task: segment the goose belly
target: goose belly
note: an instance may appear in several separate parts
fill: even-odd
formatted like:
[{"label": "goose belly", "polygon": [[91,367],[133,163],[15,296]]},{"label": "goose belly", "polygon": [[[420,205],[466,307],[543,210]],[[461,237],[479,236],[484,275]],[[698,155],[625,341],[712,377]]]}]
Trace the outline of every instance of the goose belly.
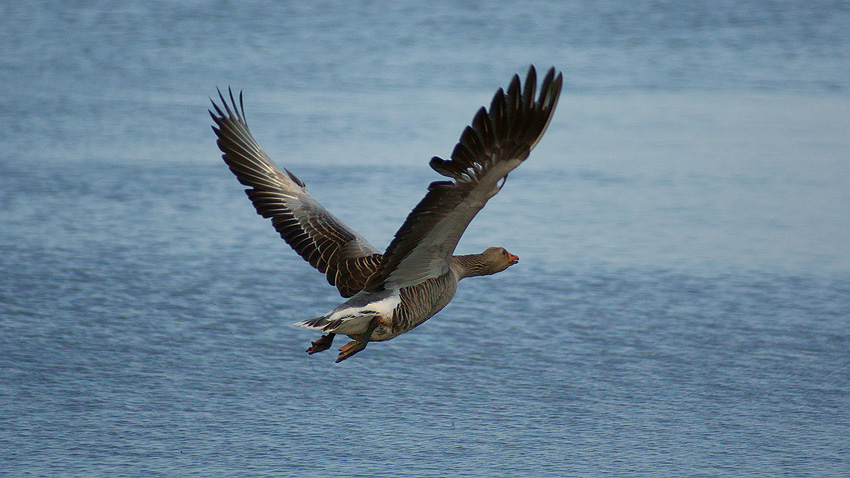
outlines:
[{"label": "goose belly", "polygon": [[452,273],[448,273],[442,276],[424,281],[416,285],[400,289],[400,301],[393,311],[392,320],[389,324],[383,324],[377,327],[370,340],[379,341],[386,341],[414,328],[427,320],[444,308],[452,299],[456,291],[457,281]]}]

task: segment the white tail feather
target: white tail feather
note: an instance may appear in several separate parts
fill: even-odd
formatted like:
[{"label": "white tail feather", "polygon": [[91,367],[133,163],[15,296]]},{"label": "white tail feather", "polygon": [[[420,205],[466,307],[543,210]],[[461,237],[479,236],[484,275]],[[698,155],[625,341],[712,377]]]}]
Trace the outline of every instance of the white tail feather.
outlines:
[{"label": "white tail feather", "polygon": [[326,315],[294,323],[293,325],[310,329],[349,335],[353,335],[365,333],[372,319],[377,316],[388,322],[392,319],[395,307],[400,304],[400,295],[396,292],[386,296],[381,297],[376,300],[363,300],[369,297],[360,294],[356,295]]}]

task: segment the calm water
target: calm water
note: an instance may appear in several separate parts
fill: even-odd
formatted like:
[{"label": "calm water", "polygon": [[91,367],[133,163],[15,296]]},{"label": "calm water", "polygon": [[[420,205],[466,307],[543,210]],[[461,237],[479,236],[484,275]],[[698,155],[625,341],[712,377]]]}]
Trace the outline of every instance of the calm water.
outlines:
[{"label": "calm water", "polygon": [[[498,3],[485,8],[445,3],[347,6],[310,3],[108,2],[0,6],[0,77],[7,93],[0,99],[0,424],[0,476],[516,476],[620,475],[845,476],[850,473],[850,44],[850,5],[846,2],[659,3],[577,2]],[[435,175],[425,164],[432,154],[448,155],[463,126],[510,76],[533,62],[565,71],[565,88],[556,118],[539,147],[471,226],[460,245],[461,254],[500,244],[522,258],[519,265],[494,277],[464,281],[453,303],[427,324],[390,342],[373,344],[353,359],[334,366],[334,352],[308,356],[303,351],[317,334],[287,325],[335,307],[340,298],[254,211],[216,152],[206,107],[217,86],[244,89],[249,124],[270,155],[295,171],[326,206],[377,245],[384,246]]]}]

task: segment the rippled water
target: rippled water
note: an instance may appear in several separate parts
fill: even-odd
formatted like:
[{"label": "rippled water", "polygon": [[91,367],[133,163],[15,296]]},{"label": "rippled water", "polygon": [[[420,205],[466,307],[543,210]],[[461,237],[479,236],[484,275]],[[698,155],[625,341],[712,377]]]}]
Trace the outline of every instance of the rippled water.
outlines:
[{"label": "rippled water", "polygon": [[[0,7],[3,85],[0,166],[0,474],[47,476],[314,476],[695,475],[840,476],[850,467],[850,159],[848,6],[841,2],[704,4],[599,2],[499,4],[486,9],[454,4],[343,7],[260,3],[102,3]],[[476,108],[530,62],[564,69],[565,87],[558,113],[540,146],[474,222],[459,247],[462,254],[501,244],[522,258],[520,264],[497,276],[463,281],[454,302],[422,327],[334,366],[334,352],[307,356],[303,351],[317,335],[288,324],[335,307],[340,298],[253,210],[219,158],[205,110],[216,86],[244,89],[249,123],[266,151],[305,180],[316,198],[379,247],[385,245],[435,175],[424,163],[432,154],[446,155]]]}]

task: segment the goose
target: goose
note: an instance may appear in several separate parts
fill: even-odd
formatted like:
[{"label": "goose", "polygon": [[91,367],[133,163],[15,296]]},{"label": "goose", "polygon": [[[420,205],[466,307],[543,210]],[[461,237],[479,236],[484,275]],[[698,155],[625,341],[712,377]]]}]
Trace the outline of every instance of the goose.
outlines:
[{"label": "goose", "polygon": [[258,214],[269,219],[282,238],[306,261],[324,275],[346,300],[328,313],[293,324],[324,333],[306,351],[311,354],[329,349],[336,334],[347,335],[351,340],[339,349],[337,364],[363,350],[369,342],[389,340],[418,326],[443,309],[454,296],[459,281],[463,278],[496,274],[519,262],[519,257],[500,247],[491,247],[479,254],[453,255],[458,242],[471,220],[504,185],[508,174],[527,158],[549,125],[556,107],[562,86],[562,74],[551,67],[542,80],[537,94],[537,72],[531,64],[523,84],[515,73],[506,90],[499,88],[488,109],[481,107],[463,132],[449,159],[432,157],[430,167],[449,180],[434,181],[428,186],[426,195],[412,210],[383,253],[327,210],[308,193],[304,182],[287,169],[279,169],[256,142],[246,123],[242,93],[238,94],[238,105],[232,90],[228,88],[229,100],[218,90],[221,105],[211,99],[213,109],[209,110],[223,160],[245,189]]}]

